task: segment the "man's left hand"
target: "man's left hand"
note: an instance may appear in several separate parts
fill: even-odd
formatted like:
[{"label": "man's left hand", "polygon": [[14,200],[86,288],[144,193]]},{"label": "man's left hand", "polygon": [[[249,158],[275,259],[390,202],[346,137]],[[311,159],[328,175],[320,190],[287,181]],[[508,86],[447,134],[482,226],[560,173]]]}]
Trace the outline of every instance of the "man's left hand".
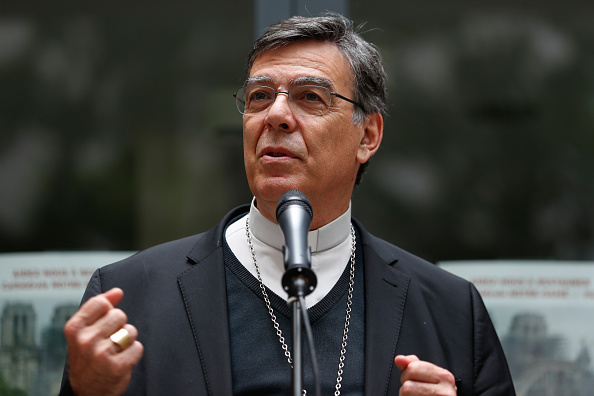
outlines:
[{"label": "man's left hand", "polygon": [[402,372],[401,379],[401,388],[398,396],[422,396],[426,395],[457,396],[457,390],[453,374],[447,370],[428,362],[422,361],[414,355],[397,355],[394,361],[397,367]]}]

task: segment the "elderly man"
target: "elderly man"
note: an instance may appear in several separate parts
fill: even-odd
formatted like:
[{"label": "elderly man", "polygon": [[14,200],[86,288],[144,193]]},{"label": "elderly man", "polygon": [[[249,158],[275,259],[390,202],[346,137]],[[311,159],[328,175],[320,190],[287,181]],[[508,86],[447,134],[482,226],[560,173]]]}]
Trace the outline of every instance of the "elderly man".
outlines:
[{"label": "elderly man", "polygon": [[[514,390],[500,344],[478,293],[470,284],[368,233],[351,215],[350,197],[370,158],[376,153],[382,140],[385,105],[385,76],[378,51],[353,31],[351,22],[337,15],[310,18],[295,17],[271,26],[256,42],[248,60],[248,76],[242,88],[234,95],[243,118],[244,169],[254,198],[251,204],[231,211],[216,227],[202,234],[160,245],[98,270],[91,279],[80,309],[64,328],[69,349],[61,394],[90,395],[289,395],[291,388],[291,315],[280,280],[284,271],[282,252],[283,238],[276,221],[276,204],[285,191],[296,189],[308,195],[314,213],[308,238],[312,251],[312,268],[318,277],[318,286],[306,301],[317,350],[322,394],[365,395],[514,395]],[[304,389],[313,390],[312,371],[305,358]]]}]

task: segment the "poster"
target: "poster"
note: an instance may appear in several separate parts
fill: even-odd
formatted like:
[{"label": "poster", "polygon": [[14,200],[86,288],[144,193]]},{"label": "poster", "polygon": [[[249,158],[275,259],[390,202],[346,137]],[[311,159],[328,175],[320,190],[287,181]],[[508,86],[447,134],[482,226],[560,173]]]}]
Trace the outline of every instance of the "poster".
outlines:
[{"label": "poster", "polygon": [[594,394],[594,373],[591,361],[594,350],[594,262],[514,261],[452,261],[439,263],[441,267],[472,282],[478,289],[487,307],[506,354],[518,396],[590,396]]},{"label": "poster", "polygon": [[66,347],[63,331],[64,324],[77,309],[88,281],[95,269],[129,256],[131,252],[96,252],[72,253],[51,252],[47,253],[26,253],[0,254],[0,372],[3,382],[10,388],[21,391],[30,396],[58,395],[66,353]]}]

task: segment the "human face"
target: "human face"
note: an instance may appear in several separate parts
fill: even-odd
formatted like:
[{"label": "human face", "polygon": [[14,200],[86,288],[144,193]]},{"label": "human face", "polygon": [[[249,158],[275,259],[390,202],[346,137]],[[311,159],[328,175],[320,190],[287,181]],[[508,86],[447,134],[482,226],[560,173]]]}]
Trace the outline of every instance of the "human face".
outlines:
[{"label": "human face", "polygon": [[[353,104],[333,97],[331,109],[323,116],[306,116],[295,113],[289,105],[288,96],[280,93],[268,111],[257,115],[243,116],[243,135],[245,168],[250,188],[257,201],[258,208],[269,220],[276,221],[275,211],[278,200],[285,191],[298,189],[307,195],[312,205],[314,214],[312,229],[318,228],[339,216],[347,210],[359,165],[371,156],[360,148],[365,138],[367,122],[357,125],[352,124]],[[354,80],[349,63],[334,44],[325,42],[306,41],[295,43],[263,53],[253,62],[248,80],[271,87],[278,91],[287,91],[295,85],[311,85],[311,81],[326,82],[332,91],[353,98],[354,94]]]}]

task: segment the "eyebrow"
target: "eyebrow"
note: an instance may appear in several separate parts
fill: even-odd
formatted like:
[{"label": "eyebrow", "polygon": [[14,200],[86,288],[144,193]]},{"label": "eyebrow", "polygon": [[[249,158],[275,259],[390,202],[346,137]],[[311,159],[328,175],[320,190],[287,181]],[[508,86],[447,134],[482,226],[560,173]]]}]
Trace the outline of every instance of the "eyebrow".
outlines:
[{"label": "eyebrow", "polygon": [[268,76],[253,76],[255,77],[251,77],[247,78],[244,84],[245,87],[252,85],[259,84],[273,85],[274,81],[272,77]]},{"label": "eyebrow", "polygon": [[289,81],[290,86],[309,85],[315,85],[324,87],[330,90],[334,90],[334,86],[330,80],[326,78],[321,77],[307,76],[303,76]]},{"label": "eyebrow", "polygon": [[[315,85],[325,87],[332,91],[334,90],[334,86],[332,82],[328,79],[323,77],[307,76],[302,76],[289,80],[289,87],[308,85]],[[244,85],[245,87],[253,85],[257,85],[261,84],[266,85],[274,85],[274,79],[269,76],[254,76],[246,79]]]}]

